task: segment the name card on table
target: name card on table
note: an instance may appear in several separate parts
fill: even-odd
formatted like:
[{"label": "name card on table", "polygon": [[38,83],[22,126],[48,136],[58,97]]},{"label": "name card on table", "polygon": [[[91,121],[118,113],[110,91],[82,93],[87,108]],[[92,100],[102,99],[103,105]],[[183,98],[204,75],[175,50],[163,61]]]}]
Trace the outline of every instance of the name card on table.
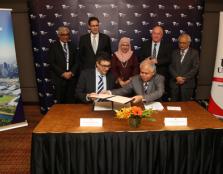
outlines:
[{"label": "name card on table", "polygon": [[165,118],[164,121],[165,126],[187,126],[187,118],[185,117],[181,118]]},{"label": "name card on table", "polygon": [[86,127],[102,127],[103,125],[103,119],[101,118],[80,118],[80,126],[83,127],[81,126]]},{"label": "name card on table", "polygon": [[176,111],[181,111],[181,107],[175,106],[167,106],[167,110]]}]

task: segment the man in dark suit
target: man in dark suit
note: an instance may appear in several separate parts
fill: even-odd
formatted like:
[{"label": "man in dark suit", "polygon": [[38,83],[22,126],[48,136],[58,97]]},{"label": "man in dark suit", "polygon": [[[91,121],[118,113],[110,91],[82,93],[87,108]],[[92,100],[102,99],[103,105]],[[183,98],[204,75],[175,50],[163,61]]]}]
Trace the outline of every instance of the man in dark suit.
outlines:
[{"label": "man in dark suit", "polygon": [[90,97],[91,95],[96,93],[100,93],[105,90],[109,90],[114,88],[115,84],[115,80],[111,72],[109,71],[111,66],[111,61],[108,54],[103,52],[102,54],[102,52],[98,54],[96,64],[96,68],[90,69],[86,69],[82,71],[79,79],[77,85],[76,92],[76,96],[82,103],[92,102],[93,99]]},{"label": "man in dark suit", "polygon": [[58,28],[58,36],[59,40],[52,44],[50,47],[48,55],[48,60],[49,58],[51,76],[55,90],[55,96],[57,100],[58,103],[73,103],[74,101],[74,92],[77,74],[77,69],[78,67],[76,54],[76,50],[74,46],[70,41],[70,31],[68,27],[63,26]]},{"label": "man in dark suit", "polygon": [[150,102],[152,101],[159,100],[162,96],[164,92],[164,77],[161,75],[156,74],[156,67],[148,61],[144,60],[140,65],[140,74],[132,77],[130,83],[122,87],[122,88],[111,90],[111,94],[116,95],[129,96],[127,95],[132,94],[136,96],[133,96],[133,103],[138,103],[143,101],[146,102]]},{"label": "man in dark suit", "polygon": [[169,67],[170,72],[171,76],[170,82],[171,94],[171,100],[174,101],[187,101],[192,99],[193,93],[195,86],[196,77],[199,67],[199,56],[198,51],[195,50],[189,47],[191,42],[191,37],[187,34],[183,34],[179,36],[178,41],[179,49],[175,50],[172,55],[172,61]]},{"label": "man in dark suit", "polygon": [[169,83],[168,85],[169,78],[169,74],[168,67],[170,63],[171,60],[172,46],[171,44],[167,43],[162,40],[164,33],[163,28],[160,26],[155,26],[152,31],[151,35],[151,39],[150,39],[142,44],[141,51],[140,59],[139,60],[140,62],[145,59],[151,59],[152,63],[155,63],[156,65],[157,73],[163,75],[165,78],[165,82],[166,98],[168,97],[169,89],[168,90]]},{"label": "man in dark suit", "polygon": [[94,68],[96,61],[97,54],[100,52],[107,52],[111,57],[111,45],[109,36],[106,35],[99,32],[99,22],[98,18],[94,17],[90,17],[92,18],[89,18],[88,23],[90,31],[91,32],[80,37],[79,48],[79,56],[81,65],[81,69]]}]

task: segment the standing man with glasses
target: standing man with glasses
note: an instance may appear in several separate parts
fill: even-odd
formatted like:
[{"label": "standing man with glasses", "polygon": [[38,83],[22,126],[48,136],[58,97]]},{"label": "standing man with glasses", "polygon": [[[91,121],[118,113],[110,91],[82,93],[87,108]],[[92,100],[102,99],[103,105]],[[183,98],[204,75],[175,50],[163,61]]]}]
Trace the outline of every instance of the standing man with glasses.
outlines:
[{"label": "standing man with glasses", "polygon": [[100,93],[103,91],[113,89],[115,85],[115,80],[111,72],[110,71],[111,65],[111,61],[108,54],[104,52],[102,52],[98,54],[96,62],[96,67],[92,69],[86,69],[82,71],[79,79],[77,85],[76,91],[75,91],[77,99],[78,99],[83,103],[91,102],[92,100],[92,98],[90,98],[90,95],[96,93]]},{"label": "standing man with glasses", "polygon": [[79,48],[79,57],[81,65],[81,70],[89,68],[94,68],[96,61],[97,54],[100,52],[104,52],[108,53],[109,57],[111,57],[111,44],[109,36],[99,32],[99,19],[96,17],[90,17],[88,21],[88,25],[89,27],[90,33],[84,35],[80,37]]},{"label": "standing man with glasses", "polygon": [[199,55],[197,50],[190,48],[191,38],[188,34],[181,34],[178,39],[178,46],[179,48],[174,51],[172,55],[172,61],[169,67],[170,72],[171,76],[170,82],[171,96],[171,101],[188,101],[192,99],[195,86],[196,86],[196,76],[198,72],[199,66]]},{"label": "standing man with glasses", "polygon": [[166,92],[164,97],[163,100],[167,100],[169,91],[168,87],[169,85],[168,80],[169,82],[169,74],[168,67],[170,63],[171,59],[172,50],[172,46],[170,43],[164,42],[163,38],[164,32],[163,28],[160,26],[155,26],[152,30],[151,37],[152,38],[147,41],[143,42],[141,49],[141,53],[139,61],[141,62],[142,61],[145,59],[150,59],[150,62],[155,64],[156,65],[157,73],[163,75],[165,78],[165,90]]},{"label": "standing man with glasses", "polygon": [[55,42],[50,45],[48,56],[50,67],[51,76],[55,90],[55,96],[58,104],[59,103],[73,103],[74,101],[74,92],[77,76],[77,68],[78,68],[76,52],[75,46],[70,42],[70,31],[68,27],[62,26],[58,28],[58,41]]}]

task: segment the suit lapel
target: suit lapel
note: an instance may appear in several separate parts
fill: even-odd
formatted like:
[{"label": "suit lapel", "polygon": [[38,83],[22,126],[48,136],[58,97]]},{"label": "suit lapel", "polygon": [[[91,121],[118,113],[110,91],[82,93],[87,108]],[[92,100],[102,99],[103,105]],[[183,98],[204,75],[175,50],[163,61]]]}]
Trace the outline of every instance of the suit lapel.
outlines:
[{"label": "suit lapel", "polygon": [[87,44],[89,49],[90,47],[90,51],[91,50],[93,54],[95,54],[93,50],[93,48],[91,42],[91,37],[89,32],[88,36],[88,40],[87,38],[88,43]]},{"label": "suit lapel", "polygon": [[61,44],[59,40],[58,43],[59,44],[57,44],[60,55],[61,58],[65,59],[65,57],[62,45]]},{"label": "suit lapel", "polygon": [[157,59],[159,62],[158,58],[160,57],[161,53],[161,52],[163,49],[163,42],[161,41],[160,43],[159,50],[157,50],[158,54],[157,55]]},{"label": "suit lapel", "polygon": [[102,43],[102,40],[101,33],[99,33],[99,38],[98,45],[96,53],[98,52],[98,49],[99,51]]},{"label": "suit lapel", "polygon": [[190,47],[184,57],[182,64],[185,64],[188,60],[190,56],[190,52],[191,54],[190,49]]}]

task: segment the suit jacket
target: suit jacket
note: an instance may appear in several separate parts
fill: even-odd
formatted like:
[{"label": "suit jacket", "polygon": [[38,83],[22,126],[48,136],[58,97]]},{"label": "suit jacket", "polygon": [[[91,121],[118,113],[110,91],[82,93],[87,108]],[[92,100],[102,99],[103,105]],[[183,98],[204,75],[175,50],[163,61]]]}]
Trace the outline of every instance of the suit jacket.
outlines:
[{"label": "suit jacket", "polygon": [[127,96],[130,94],[138,95],[142,95],[146,101],[147,102],[154,101],[162,97],[163,94],[165,90],[164,89],[164,80],[165,78],[161,75],[156,74],[150,81],[149,85],[147,89],[147,94],[145,94],[143,83],[142,79],[141,79],[140,75],[137,75],[133,77],[130,83],[125,86],[121,88],[112,90],[112,94],[117,95]]},{"label": "suit jacket", "polygon": [[[157,56],[158,65],[157,63],[156,65],[157,69],[157,73],[162,75],[166,78],[168,78],[168,76],[167,76],[169,72],[168,71],[168,67],[171,61],[172,45],[164,42],[165,41],[161,41],[160,44],[159,50]],[[146,58],[151,56],[152,55],[151,51],[152,47],[152,41],[151,39],[143,43],[141,49],[141,53],[139,61],[141,62],[142,61]]]},{"label": "suit jacket", "polygon": [[[62,46],[60,42],[58,41],[51,45],[48,53],[48,57],[50,65],[51,76],[54,81],[54,83],[61,83],[66,80],[61,77],[61,76],[66,70],[66,60]],[[76,52],[75,46],[70,42],[69,44],[68,42],[69,52],[69,70],[74,74],[74,78],[76,77],[78,65],[77,57]]]},{"label": "suit jacket", "polygon": [[189,49],[184,58],[182,63],[180,62],[181,60],[180,49],[175,50],[172,55],[172,61],[169,67],[169,70],[171,75],[170,84],[170,88],[176,88],[179,86],[177,85],[176,84],[176,77],[179,76],[186,77],[186,83],[180,86],[183,88],[194,88],[195,86],[195,81],[196,77],[199,67],[199,55],[197,50],[190,48]]},{"label": "suit jacket", "polygon": [[105,35],[106,34],[99,33],[99,41],[97,50],[96,54],[94,53],[93,48],[91,42],[90,33],[88,34],[84,34],[86,35],[81,36],[79,44],[79,57],[81,65],[81,69],[93,68],[95,67],[96,59],[98,53],[104,51],[102,52],[107,52],[110,56],[111,54],[111,45],[109,36]]},{"label": "suit jacket", "polygon": [[[78,81],[75,93],[77,98],[83,102],[87,103],[86,96],[89,93],[96,92],[96,72],[95,68],[93,69],[87,69],[82,71]],[[107,90],[110,90],[114,88],[115,84],[115,80],[111,72],[109,71],[106,75],[107,86]]]}]

